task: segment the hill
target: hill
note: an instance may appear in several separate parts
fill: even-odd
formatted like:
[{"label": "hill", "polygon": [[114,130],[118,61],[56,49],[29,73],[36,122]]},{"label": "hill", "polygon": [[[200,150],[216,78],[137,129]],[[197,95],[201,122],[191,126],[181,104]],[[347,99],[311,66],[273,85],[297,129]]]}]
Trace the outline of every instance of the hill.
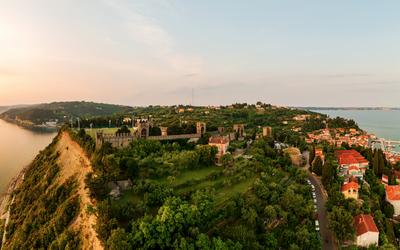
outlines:
[{"label": "hill", "polygon": [[33,105],[25,107],[12,108],[1,114],[0,118],[23,125],[30,126],[28,125],[34,126],[41,125],[50,121],[57,121],[58,124],[62,124],[69,121],[72,118],[76,118],[78,117],[82,119],[104,116],[110,116],[122,113],[126,113],[132,110],[132,108],[127,106],[107,104],[81,101],[83,102],[56,102],[44,104]]}]

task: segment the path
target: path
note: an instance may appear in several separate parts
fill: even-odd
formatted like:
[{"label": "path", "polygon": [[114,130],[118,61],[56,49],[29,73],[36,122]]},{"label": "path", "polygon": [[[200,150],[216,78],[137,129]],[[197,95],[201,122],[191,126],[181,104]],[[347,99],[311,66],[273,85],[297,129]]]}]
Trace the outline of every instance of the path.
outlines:
[{"label": "path", "polygon": [[81,230],[83,244],[82,245],[82,249],[104,249],[95,231],[94,226],[96,224],[97,220],[96,216],[87,212],[87,206],[94,206],[94,205],[90,198],[87,188],[84,181],[86,174],[92,171],[91,163],[84,151],[79,145],[79,144],[72,140],[67,132],[63,132],[57,145],[57,149],[60,153],[58,160],[58,162],[61,168],[61,173],[59,181],[61,183],[68,179],[71,176],[76,176],[79,186],[77,192],[80,196],[80,210],[78,215],[70,227]]},{"label": "path", "polygon": [[309,152],[304,152],[303,155],[306,159],[306,166],[301,169],[307,171],[308,178],[315,187],[316,192],[317,204],[317,210],[320,229],[320,233],[322,240],[322,248],[325,250],[334,250],[338,249],[337,245],[332,232],[328,227],[328,223],[327,213],[326,209],[325,204],[327,200],[327,194],[319,178],[313,174],[309,170]]}]

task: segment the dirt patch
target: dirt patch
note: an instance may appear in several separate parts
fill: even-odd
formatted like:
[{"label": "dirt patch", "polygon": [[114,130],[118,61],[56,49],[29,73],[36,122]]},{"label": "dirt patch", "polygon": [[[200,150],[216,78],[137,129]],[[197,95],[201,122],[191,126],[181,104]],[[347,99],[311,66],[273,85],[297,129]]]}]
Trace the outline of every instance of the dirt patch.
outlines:
[{"label": "dirt patch", "polygon": [[58,180],[60,184],[66,181],[69,177],[74,176],[76,177],[79,185],[77,192],[80,197],[80,212],[71,225],[71,228],[80,229],[82,234],[83,249],[104,249],[95,231],[94,227],[96,224],[97,220],[96,216],[87,212],[87,207],[95,205],[93,201],[91,200],[86,186],[84,181],[86,174],[92,171],[91,163],[83,149],[79,145],[79,144],[72,140],[67,132],[63,132],[57,145],[57,151],[61,153],[57,161],[61,169],[61,173]]}]

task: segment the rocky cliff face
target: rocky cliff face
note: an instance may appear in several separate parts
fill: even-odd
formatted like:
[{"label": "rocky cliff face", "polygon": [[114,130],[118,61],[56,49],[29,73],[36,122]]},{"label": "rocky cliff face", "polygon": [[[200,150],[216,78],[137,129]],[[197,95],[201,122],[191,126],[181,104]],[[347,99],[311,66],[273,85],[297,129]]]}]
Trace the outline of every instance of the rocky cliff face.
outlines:
[{"label": "rocky cliff face", "polygon": [[38,155],[22,177],[23,181],[16,188],[11,196],[8,223],[3,244],[3,249],[67,249],[103,249],[93,227],[96,223],[96,216],[89,212],[94,203],[89,197],[84,181],[86,174],[92,171],[90,161],[80,146],[72,140],[68,133],[61,131],[50,145]]}]

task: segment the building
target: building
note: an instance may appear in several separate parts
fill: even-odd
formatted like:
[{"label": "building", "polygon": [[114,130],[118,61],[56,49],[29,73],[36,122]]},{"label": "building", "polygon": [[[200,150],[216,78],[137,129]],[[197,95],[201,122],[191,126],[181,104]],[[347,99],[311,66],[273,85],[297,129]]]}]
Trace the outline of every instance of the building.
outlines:
[{"label": "building", "polygon": [[225,154],[227,153],[229,145],[229,139],[223,136],[213,136],[209,138],[209,143],[207,144],[211,146],[215,146],[218,148],[218,152],[217,153],[216,158],[219,159]]},{"label": "building", "polygon": [[348,168],[347,174],[352,177],[356,178],[357,180],[362,181],[363,177],[363,173],[359,168],[358,166],[352,165]]},{"label": "building", "polygon": [[388,185],[385,187],[386,191],[386,200],[393,205],[394,209],[394,216],[396,216],[400,215],[400,185]]},{"label": "building", "polygon": [[356,245],[362,247],[366,247],[374,245],[378,246],[379,236],[379,231],[376,225],[372,216],[370,215],[360,214],[362,215],[355,216],[353,221],[356,235],[356,239],[355,241]]},{"label": "building", "polygon": [[324,164],[325,161],[325,157],[323,151],[323,149],[321,148],[315,148],[315,156],[314,161],[316,157],[320,157],[320,158]]},{"label": "building", "polygon": [[356,200],[358,199],[358,195],[359,187],[358,183],[354,181],[351,181],[342,185],[341,190],[342,194],[344,195],[346,199],[351,198],[355,199]]},{"label": "building", "polygon": [[355,150],[351,149],[353,150],[339,150],[335,152],[335,155],[339,164],[340,168],[340,175],[344,175],[348,174],[349,169],[351,166],[355,166],[363,173],[361,174],[365,174],[365,172],[368,167],[369,163],[360,153]]},{"label": "building", "polygon": [[381,183],[386,186],[389,185],[389,181],[388,176],[383,174],[381,179]]},{"label": "building", "polygon": [[267,126],[265,127],[262,128],[263,137],[272,137],[272,127]]}]

